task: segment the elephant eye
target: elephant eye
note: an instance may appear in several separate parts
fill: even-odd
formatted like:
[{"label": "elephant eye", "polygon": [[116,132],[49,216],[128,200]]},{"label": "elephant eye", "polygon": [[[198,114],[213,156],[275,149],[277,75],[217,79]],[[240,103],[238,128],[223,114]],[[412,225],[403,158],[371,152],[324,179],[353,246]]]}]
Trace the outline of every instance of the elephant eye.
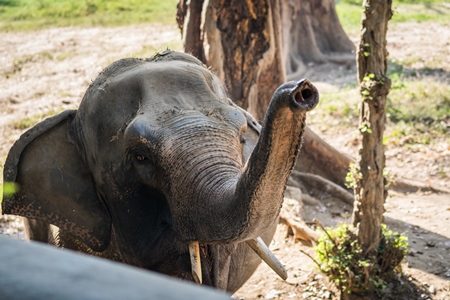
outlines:
[{"label": "elephant eye", "polygon": [[142,155],[136,155],[136,160],[139,162],[143,162],[148,159],[144,156]]}]

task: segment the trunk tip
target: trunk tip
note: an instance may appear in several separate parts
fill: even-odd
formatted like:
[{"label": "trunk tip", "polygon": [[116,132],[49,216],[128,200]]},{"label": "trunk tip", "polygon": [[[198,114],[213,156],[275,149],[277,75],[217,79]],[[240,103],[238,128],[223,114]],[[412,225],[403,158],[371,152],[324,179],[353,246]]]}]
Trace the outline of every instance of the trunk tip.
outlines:
[{"label": "trunk tip", "polygon": [[318,103],[319,99],[319,94],[317,89],[308,79],[303,79],[297,82],[297,86],[294,90],[292,94],[294,100],[297,104],[303,108],[308,111],[313,109]]}]

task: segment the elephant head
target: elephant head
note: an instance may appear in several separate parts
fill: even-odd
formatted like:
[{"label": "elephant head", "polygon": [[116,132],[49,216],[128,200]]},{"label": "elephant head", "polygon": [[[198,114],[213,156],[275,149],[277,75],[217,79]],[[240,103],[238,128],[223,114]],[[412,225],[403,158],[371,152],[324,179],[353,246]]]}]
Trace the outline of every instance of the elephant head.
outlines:
[{"label": "elephant head", "polygon": [[[122,262],[192,280],[191,270],[189,250],[201,257],[204,282],[230,290],[236,290],[249,276],[238,275],[246,266],[254,271],[245,241],[254,241],[260,236],[272,237],[283,199],[283,194],[301,144],[306,112],[315,107],[318,101],[318,92],[308,80],[284,83],[275,92],[261,128],[252,117],[229,100],[224,87],[217,78],[195,58],[187,54],[166,51],[148,59],[122,59],[108,66],[89,87],[77,111],[67,111],[48,119],[26,132],[13,146],[6,161],[4,179],[18,183],[21,188],[17,194],[5,198],[2,204],[3,213],[20,215],[29,219],[57,226],[61,232],[52,241],[58,245],[100,255],[113,252]],[[34,229],[30,228],[32,237],[42,235]]]}]

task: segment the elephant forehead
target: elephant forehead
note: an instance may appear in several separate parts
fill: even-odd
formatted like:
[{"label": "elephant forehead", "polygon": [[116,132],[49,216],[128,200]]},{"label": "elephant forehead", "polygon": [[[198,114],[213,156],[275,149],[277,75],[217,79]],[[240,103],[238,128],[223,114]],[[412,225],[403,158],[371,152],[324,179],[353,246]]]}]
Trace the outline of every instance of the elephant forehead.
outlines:
[{"label": "elephant forehead", "polygon": [[142,79],[142,105],[150,105],[165,108],[177,107],[181,109],[191,109],[194,107],[203,107],[222,106],[227,103],[227,96],[224,88],[220,81],[208,70],[201,66],[185,62],[177,61],[171,61],[169,62],[161,62],[144,65],[141,70],[138,70]]},{"label": "elephant forehead", "polygon": [[239,110],[229,105],[228,99],[223,85],[217,77],[213,75],[210,71],[202,66],[182,61],[170,61],[166,62],[160,62],[143,65],[135,73],[130,75],[133,79],[139,76],[142,90],[139,108],[137,115],[143,115],[147,122],[151,123],[157,126],[167,122],[178,122],[179,120],[195,118],[201,115],[207,119],[216,120],[221,126],[224,123],[231,123],[239,128],[246,122],[245,118]]},{"label": "elephant forehead", "polygon": [[218,78],[203,66],[185,61],[172,61],[150,62],[135,60],[127,60],[125,65],[118,64],[117,68],[109,67],[100,75],[90,87],[85,95],[80,107],[91,114],[109,114],[112,110],[132,113],[138,110],[159,113],[165,110],[179,109],[186,110],[196,108],[217,108],[228,104],[227,96],[223,85]]},{"label": "elephant forehead", "polygon": [[[231,126],[234,130],[241,128],[246,123],[242,113],[229,105],[225,89],[219,79],[203,66],[186,61],[147,61],[128,59],[113,64],[102,73],[89,88],[81,104],[76,117],[77,121],[77,129],[84,128],[79,133],[88,142],[99,145],[119,140],[128,126],[138,119],[143,122],[143,128],[159,128],[169,126],[167,122],[172,123],[178,120],[177,116],[186,116],[190,115],[199,116],[207,121],[217,121],[218,126]],[[178,122],[180,127],[184,122]]]}]

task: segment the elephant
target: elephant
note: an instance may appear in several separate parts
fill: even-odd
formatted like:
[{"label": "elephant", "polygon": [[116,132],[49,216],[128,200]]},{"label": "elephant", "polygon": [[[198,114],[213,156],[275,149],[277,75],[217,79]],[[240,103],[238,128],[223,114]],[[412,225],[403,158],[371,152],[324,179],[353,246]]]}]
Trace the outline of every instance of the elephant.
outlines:
[{"label": "elephant", "polygon": [[261,261],[252,248],[258,252],[258,244],[268,244],[274,235],[286,185],[301,146],[307,112],[317,105],[319,97],[317,89],[306,79],[284,83],[275,91],[261,126],[249,113],[229,100],[224,84],[196,58],[188,54],[167,50],[147,59],[123,58],[106,67],[89,86],[77,110],[68,110],[41,122],[23,134],[10,149],[4,168],[4,180],[17,183],[21,189],[13,195],[5,195],[2,205],[2,213],[24,216],[26,233],[29,239],[109,259],[233,292],[243,285]]}]

